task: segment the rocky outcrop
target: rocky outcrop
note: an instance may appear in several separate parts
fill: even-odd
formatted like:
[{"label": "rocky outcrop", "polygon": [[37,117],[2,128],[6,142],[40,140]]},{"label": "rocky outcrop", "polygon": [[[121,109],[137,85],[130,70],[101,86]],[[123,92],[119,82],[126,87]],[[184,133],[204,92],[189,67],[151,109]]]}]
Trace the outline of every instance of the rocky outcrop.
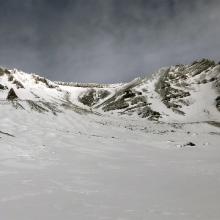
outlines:
[{"label": "rocky outcrop", "polygon": [[185,79],[188,77],[183,66],[179,66],[181,67],[177,67],[177,71],[175,72],[174,73],[171,69],[167,69],[165,73],[160,77],[158,81],[155,85],[155,91],[159,94],[160,94],[162,101],[166,106],[166,107],[171,109],[175,112],[182,112],[178,109],[182,108],[182,105],[179,101],[186,97],[190,96],[190,94],[188,91],[184,91],[181,87],[185,88],[189,85],[185,82],[184,84]]},{"label": "rocky outcrop", "polygon": [[8,89],[7,86],[5,86],[1,84],[0,85],[0,90],[4,90]]},{"label": "rocky outcrop", "polygon": [[13,88],[11,88],[7,96],[7,100],[8,100],[12,101],[18,99],[18,97],[15,92]]},{"label": "rocky outcrop", "polygon": [[0,76],[2,76],[6,74],[9,75],[11,73],[6,69],[0,68]]},{"label": "rocky outcrop", "polygon": [[190,94],[192,84],[201,84],[214,83],[217,79],[216,75],[211,77],[207,74],[211,69],[215,67],[215,62],[207,59],[201,59],[203,60],[193,62],[191,65],[177,65],[173,67],[169,68],[159,77],[158,81],[155,85],[155,90],[161,97],[162,102],[167,106],[165,107],[172,109],[175,113],[184,114],[184,113],[181,109],[184,105],[188,105],[187,97],[191,97],[191,92]]},{"label": "rocky outcrop", "polygon": [[147,118],[151,120],[158,120],[161,116],[159,112],[157,111],[152,110],[151,106],[150,108],[151,103],[148,103],[147,98],[147,96],[143,94],[144,93],[136,89],[136,86],[138,86],[142,85],[145,81],[140,79],[129,84],[117,92],[109,99],[103,103],[99,106],[97,107],[101,107],[105,112],[109,111],[113,111],[117,110],[120,114],[126,114],[130,115],[135,113],[141,117],[143,118]]},{"label": "rocky outcrop", "polygon": [[[12,100],[11,104],[17,108],[28,109],[42,113],[51,112],[55,115],[62,112],[67,109],[82,114],[92,113],[97,114],[105,114],[105,112],[116,112],[117,114],[136,115],[140,117],[158,121],[162,118],[166,120],[169,116],[175,119],[183,118],[184,115],[190,115],[193,106],[197,106],[201,111],[201,115],[205,112],[212,115],[212,110],[216,108],[220,111],[220,66],[214,62],[206,59],[199,60],[201,61],[196,61],[189,65],[178,65],[167,68],[162,68],[151,77],[138,78],[128,83],[113,84],[77,83],[53,82],[43,77],[33,74],[27,74],[21,71],[15,70],[8,71],[0,68],[0,98],[4,99],[7,94],[7,100]],[[207,96],[203,104],[202,100],[204,95],[210,91],[210,94],[216,94],[218,95]],[[213,103],[212,106],[206,106],[206,103]],[[19,91],[19,100],[15,91]],[[8,93],[8,88],[12,88]],[[197,97],[200,101],[197,103]]]},{"label": "rocky outcrop", "polygon": [[3,76],[5,73],[3,69],[1,67],[0,69],[0,76]]},{"label": "rocky outcrop", "polygon": [[33,77],[35,80],[36,84],[40,83],[40,82],[46,85],[46,87],[51,88],[57,88],[57,86],[53,84],[50,83],[46,78],[38,76],[39,75],[34,75]]},{"label": "rocky outcrop", "polygon": [[16,85],[17,89],[24,88],[23,84],[17,80],[13,80],[13,82],[12,83]]},{"label": "rocky outcrop", "polygon": [[110,95],[110,92],[106,90],[101,89],[97,90],[93,89],[88,89],[87,91],[82,93],[78,98],[79,102],[83,103],[85,105],[90,107],[94,105],[100,101],[98,100],[101,100],[105,98]]},{"label": "rocky outcrop", "polygon": [[220,97],[219,95],[216,99],[216,106],[219,111],[220,111]]}]

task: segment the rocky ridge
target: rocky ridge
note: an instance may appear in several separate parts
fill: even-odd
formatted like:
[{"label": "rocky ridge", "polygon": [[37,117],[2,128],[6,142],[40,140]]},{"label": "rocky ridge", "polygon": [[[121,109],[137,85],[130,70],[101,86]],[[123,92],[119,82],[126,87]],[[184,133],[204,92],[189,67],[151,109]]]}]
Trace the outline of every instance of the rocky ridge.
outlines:
[{"label": "rocky ridge", "polygon": [[8,104],[18,109],[43,113],[52,113],[56,115],[59,113],[64,113],[67,109],[82,114],[89,114],[87,113],[101,114],[116,113],[120,115],[134,115],[151,120],[160,120],[172,118],[180,119],[186,117],[199,117],[203,120],[212,118],[216,120],[219,116],[220,106],[220,65],[208,59],[204,59],[196,61],[189,65],[178,65],[167,68],[162,68],[157,72],[153,74],[151,78],[138,78],[128,83],[116,84],[111,85],[90,83],[87,84],[77,83],[53,82],[43,77],[33,74],[29,74],[16,70],[11,70],[0,68],[0,99],[2,104]]}]

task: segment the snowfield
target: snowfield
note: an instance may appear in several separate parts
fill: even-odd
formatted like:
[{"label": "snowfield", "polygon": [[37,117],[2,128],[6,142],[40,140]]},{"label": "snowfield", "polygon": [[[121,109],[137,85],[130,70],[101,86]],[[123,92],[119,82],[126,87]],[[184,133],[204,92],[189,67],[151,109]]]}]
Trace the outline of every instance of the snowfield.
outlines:
[{"label": "snowfield", "polygon": [[[155,78],[149,81],[138,79],[129,84],[121,84],[105,86],[99,86],[92,84],[93,91],[86,87],[91,85],[54,83],[35,76],[15,71],[2,75],[0,70],[0,83],[2,87],[0,93],[0,220],[141,220],[220,220],[220,123],[219,112],[215,100],[220,92],[213,87],[219,78],[218,66],[209,69],[211,73],[205,75],[201,70],[202,79],[196,75],[193,79],[189,77],[187,83],[192,82],[189,87],[178,87],[179,81],[167,86],[170,91],[165,91],[167,96],[160,98],[164,85],[160,85],[157,91],[154,86],[159,79]],[[204,83],[195,84],[196,80],[210,79],[210,74],[216,78]],[[8,95],[11,88],[15,91],[18,98]],[[197,69],[208,62],[202,61]],[[166,78],[163,82],[170,82],[171,78]],[[141,100],[141,105],[135,104],[137,100]],[[82,96],[83,103],[77,98]],[[147,96],[147,100],[143,99],[143,94]],[[180,107],[180,103],[187,104]],[[170,94],[175,96],[170,99]],[[22,83],[23,89],[18,82]],[[104,93],[103,89],[109,91]]]},{"label": "snowfield", "polygon": [[[220,128],[207,123],[191,124],[159,124],[138,119],[129,120],[125,117],[120,119],[106,116],[102,117],[94,115],[82,115],[70,113],[57,116],[25,113],[21,111],[14,111],[13,107],[2,106],[0,131],[11,135],[0,133],[0,178],[0,218],[6,220],[31,220],[43,219],[47,220],[74,219],[82,220],[115,219],[182,219],[186,220],[193,219],[216,220],[220,218],[220,150],[219,146],[220,134]],[[182,146],[190,141],[196,144],[196,146]]]}]

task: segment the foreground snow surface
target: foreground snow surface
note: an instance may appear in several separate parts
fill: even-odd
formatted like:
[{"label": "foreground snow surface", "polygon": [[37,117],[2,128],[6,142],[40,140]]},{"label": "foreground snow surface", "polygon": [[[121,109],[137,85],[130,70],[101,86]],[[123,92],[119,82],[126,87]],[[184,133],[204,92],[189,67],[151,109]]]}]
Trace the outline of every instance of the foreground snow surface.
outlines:
[{"label": "foreground snow surface", "polygon": [[[173,123],[167,124],[151,122],[145,119],[136,119],[132,117],[124,117],[88,115],[80,115],[72,112],[56,115],[32,113],[20,110],[14,110],[9,106],[1,106],[0,123],[0,220],[74,220],[99,220],[103,219],[120,220],[159,220],[190,220],[202,219],[216,220],[220,219],[220,148],[219,144],[220,138],[220,128],[205,122],[185,124],[177,124]],[[189,142],[194,142],[196,146],[183,146]]]}]

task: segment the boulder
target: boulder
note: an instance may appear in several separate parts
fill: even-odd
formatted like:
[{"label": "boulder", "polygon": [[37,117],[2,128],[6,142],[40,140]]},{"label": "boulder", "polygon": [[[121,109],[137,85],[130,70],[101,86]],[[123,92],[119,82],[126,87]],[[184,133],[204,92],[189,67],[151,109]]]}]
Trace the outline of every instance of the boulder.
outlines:
[{"label": "boulder", "polygon": [[13,88],[11,88],[8,94],[7,99],[8,100],[12,101],[13,100],[17,99],[18,97],[15,92]]},{"label": "boulder", "polygon": [[220,111],[220,97],[219,95],[216,99],[216,106],[219,111]]},{"label": "boulder", "polygon": [[0,86],[0,90],[2,90],[6,89],[5,86],[4,87],[1,83]]}]

